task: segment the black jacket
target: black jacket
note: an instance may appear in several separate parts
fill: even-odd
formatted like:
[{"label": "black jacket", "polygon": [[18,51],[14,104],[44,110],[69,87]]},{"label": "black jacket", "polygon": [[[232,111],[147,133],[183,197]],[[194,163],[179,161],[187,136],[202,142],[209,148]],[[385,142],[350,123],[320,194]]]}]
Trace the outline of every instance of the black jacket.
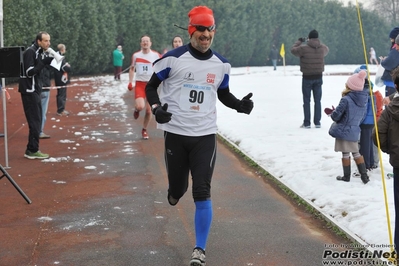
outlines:
[{"label": "black jacket", "polygon": [[[382,151],[389,154],[389,161],[391,165],[395,168],[399,168],[399,138],[397,137],[399,133],[399,95],[395,94],[391,101],[382,113],[377,123],[378,127],[378,135],[380,143],[380,147]],[[374,127],[373,134],[373,140],[376,146],[377,144],[375,128]]]},{"label": "black jacket", "polygon": [[61,65],[60,70],[54,69],[54,73],[55,85],[58,86],[66,86],[70,81],[69,74],[71,71],[71,69],[67,64],[65,57],[62,61]]},{"label": "black jacket", "polygon": [[272,60],[276,60],[280,57],[279,56],[278,52],[276,48],[271,48],[269,55],[269,58]]},{"label": "black jacket", "polygon": [[42,57],[43,51],[41,47],[40,48],[36,42],[24,51],[23,56],[23,67],[21,75],[19,81],[19,87],[18,91],[23,94],[30,93],[37,93],[40,95],[42,88],[42,83],[40,75],[42,70],[45,65],[42,61]]},{"label": "black jacket", "polygon": [[[51,86],[51,74],[53,67],[49,65],[46,65],[42,70],[41,75],[40,73],[42,84],[42,90],[49,90]],[[44,57],[48,57],[49,56],[47,53],[43,53]]]}]

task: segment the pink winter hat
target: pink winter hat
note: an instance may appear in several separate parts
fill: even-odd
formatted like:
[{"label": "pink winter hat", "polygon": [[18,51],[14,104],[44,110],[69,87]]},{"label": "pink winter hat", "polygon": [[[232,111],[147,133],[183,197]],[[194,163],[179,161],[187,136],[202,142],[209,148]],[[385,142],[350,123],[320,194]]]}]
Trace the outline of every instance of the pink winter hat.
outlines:
[{"label": "pink winter hat", "polygon": [[364,87],[365,82],[365,78],[367,74],[366,71],[363,70],[358,73],[356,73],[349,77],[346,83],[346,84],[349,88],[350,89],[354,91],[362,91]]}]

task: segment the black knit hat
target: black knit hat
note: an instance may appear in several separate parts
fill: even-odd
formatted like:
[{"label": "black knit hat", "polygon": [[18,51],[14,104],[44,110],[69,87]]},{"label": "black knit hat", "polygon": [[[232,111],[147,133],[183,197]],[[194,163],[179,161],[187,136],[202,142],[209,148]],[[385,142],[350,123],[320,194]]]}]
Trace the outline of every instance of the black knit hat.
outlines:
[{"label": "black knit hat", "polygon": [[396,27],[392,29],[389,34],[389,38],[391,39],[395,39],[399,34],[399,27]]},{"label": "black knit hat", "polygon": [[311,31],[310,32],[308,36],[309,39],[316,38],[318,38],[318,33],[315,29]]}]

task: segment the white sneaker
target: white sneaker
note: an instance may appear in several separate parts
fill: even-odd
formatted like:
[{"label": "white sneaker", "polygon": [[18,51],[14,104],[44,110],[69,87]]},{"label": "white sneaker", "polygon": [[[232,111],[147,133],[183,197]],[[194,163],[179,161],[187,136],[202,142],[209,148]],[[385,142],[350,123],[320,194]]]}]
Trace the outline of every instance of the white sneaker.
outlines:
[{"label": "white sneaker", "polygon": [[46,139],[50,138],[50,135],[48,135],[43,132],[41,134],[40,132],[39,139]]},{"label": "white sneaker", "polygon": [[204,266],[206,265],[205,258],[205,251],[200,248],[194,248],[190,262],[190,266]]},{"label": "white sneaker", "polygon": [[300,128],[304,128],[309,129],[312,127],[310,126],[305,126],[303,123],[300,127]]},{"label": "white sneaker", "polygon": [[62,116],[68,116],[70,114],[69,111],[64,110],[63,112],[59,113],[57,111],[57,115]]}]

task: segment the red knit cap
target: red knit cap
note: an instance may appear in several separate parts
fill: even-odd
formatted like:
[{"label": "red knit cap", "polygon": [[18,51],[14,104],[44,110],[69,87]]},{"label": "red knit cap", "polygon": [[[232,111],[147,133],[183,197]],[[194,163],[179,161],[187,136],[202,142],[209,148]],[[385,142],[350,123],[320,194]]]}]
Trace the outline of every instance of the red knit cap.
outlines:
[{"label": "red knit cap", "polygon": [[208,27],[214,25],[215,23],[213,12],[211,9],[205,6],[196,6],[188,13],[189,20],[188,31],[190,36],[196,31],[196,27],[190,25],[199,25]]}]

